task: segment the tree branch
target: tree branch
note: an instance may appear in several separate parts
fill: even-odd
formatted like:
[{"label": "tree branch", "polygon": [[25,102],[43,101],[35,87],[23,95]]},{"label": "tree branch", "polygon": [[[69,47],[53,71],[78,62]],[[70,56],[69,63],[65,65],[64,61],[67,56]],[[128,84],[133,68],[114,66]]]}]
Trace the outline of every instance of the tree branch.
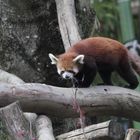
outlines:
[{"label": "tree branch", "polygon": [[106,122],[100,123],[85,127],[84,130],[85,136],[83,133],[83,129],[79,129],[63,134],[60,135],[55,138],[58,140],[73,140],[71,139],[79,140],[77,139],[81,140],[84,140],[85,138],[85,137],[89,140],[93,139],[96,140],[123,140],[125,132],[124,134],[124,131],[121,125],[121,124],[118,123],[113,121],[108,121]]},{"label": "tree branch", "polygon": [[[19,100],[21,104],[23,111],[29,112],[44,113],[48,114],[48,115],[66,118],[67,117],[76,117],[80,115],[74,110],[73,109],[74,93],[74,89],[70,88],[62,88],[50,86],[43,84],[32,83],[32,84],[11,85],[7,84],[0,84],[0,106],[4,106],[17,100]],[[86,116],[103,115],[108,115],[125,116],[123,117],[131,118],[135,120],[140,121],[140,96],[139,92],[132,90],[119,87],[111,86],[97,86],[95,87],[78,89],[78,90],[76,94],[76,99],[79,104],[81,108],[85,113]]]},{"label": "tree branch", "polygon": [[74,0],[55,0],[57,8],[57,10],[59,26],[62,38],[65,49],[66,50],[75,43],[81,39],[78,29],[78,27],[76,17],[75,9]]},{"label": "tree branch", "polygon": [[125,137],[125,140],[139,140],[140,138],[140,131],[135,129],[128,129]]}]

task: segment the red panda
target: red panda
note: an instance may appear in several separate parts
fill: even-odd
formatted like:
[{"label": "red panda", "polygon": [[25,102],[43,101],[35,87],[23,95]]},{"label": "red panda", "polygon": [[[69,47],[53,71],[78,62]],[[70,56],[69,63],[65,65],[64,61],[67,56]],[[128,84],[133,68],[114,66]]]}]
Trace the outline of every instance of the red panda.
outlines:
[{"label": "red panda", "polygon": [[91,37],[93,38],[89,38],[82,40],[75,44],[64,53],[58,56],[57,57],[50,53],[49,56],[51,60],[51,63],[56,65],[58,74],[62,76],[62,78],[69,79],[76,79],[78,88],[79,87],[89,87],[95,77],[98,71],[105,85],[112,85],[111,77],[111,73],[116,70],[122,78],[130,84],[125,87],[127,87],[133,89],[137,87],[139,83],[138,82],[137,77],[133,69],[139,74],[140,74],[140,68],[136,68],[136,64],[134,68],[132,64],[136,63],[132,60],[131,60],[128,54],[128,50],[119,42],[115,40],[109,38],[101,37]]}]

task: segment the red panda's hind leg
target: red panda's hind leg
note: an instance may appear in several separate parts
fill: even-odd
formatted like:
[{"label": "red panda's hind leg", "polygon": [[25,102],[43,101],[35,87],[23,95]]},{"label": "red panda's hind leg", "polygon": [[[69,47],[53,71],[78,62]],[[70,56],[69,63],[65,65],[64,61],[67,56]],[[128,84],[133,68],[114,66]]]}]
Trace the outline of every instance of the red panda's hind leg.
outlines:
[{"label": "red panda's hind leg", "polygon": [[120,75],[125,81],[129,83],[129,85],[125,86],[126,88],[135,89],[138,85],[139,83],[136,75],[134,71],[131,66],[127,57],[124,57],[119,66],[119,69],[117,70]]}]

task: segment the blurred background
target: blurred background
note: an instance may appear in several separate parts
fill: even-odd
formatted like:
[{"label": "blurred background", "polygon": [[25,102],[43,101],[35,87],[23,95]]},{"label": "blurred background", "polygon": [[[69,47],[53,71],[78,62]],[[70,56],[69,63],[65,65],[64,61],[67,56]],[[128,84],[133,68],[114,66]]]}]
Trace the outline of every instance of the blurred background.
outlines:
[{"label": "blurred background", "polygon": [[98,17],[100,22],[101,27],[100,31],[100,35],[105,36],[107,36],[121,41],[122,42],[127,43],[125,42],[131,41],[135,39],[140,40],[140,32],[139,28],[140,24],[140,0],[106,0],[91,0],[91,4],[92,3]]}]

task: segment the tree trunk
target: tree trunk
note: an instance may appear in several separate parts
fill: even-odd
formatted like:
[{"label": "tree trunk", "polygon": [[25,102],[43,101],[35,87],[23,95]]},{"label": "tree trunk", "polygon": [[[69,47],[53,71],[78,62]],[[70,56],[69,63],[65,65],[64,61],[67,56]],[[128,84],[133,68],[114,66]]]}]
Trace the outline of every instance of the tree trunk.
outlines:
[{"label": "tree trunk", "polygon": [[38,1],[28,0],[1,0],[0,3],[0,55],[0,64],[2,69],[7,71],[16,75],[22,79],[26,82],[31,82],[46,83],[59,86],[65,86],[65,83],[63,81],[59,81],[58,76],[56,72],[50,63],[50,60],[47,54],[50,52],[52,52],[56,54],[64,52],[63,45],[58,25],[57,16],[56,4],[54,0],[48,0],[44,1],[42,0]]}]

